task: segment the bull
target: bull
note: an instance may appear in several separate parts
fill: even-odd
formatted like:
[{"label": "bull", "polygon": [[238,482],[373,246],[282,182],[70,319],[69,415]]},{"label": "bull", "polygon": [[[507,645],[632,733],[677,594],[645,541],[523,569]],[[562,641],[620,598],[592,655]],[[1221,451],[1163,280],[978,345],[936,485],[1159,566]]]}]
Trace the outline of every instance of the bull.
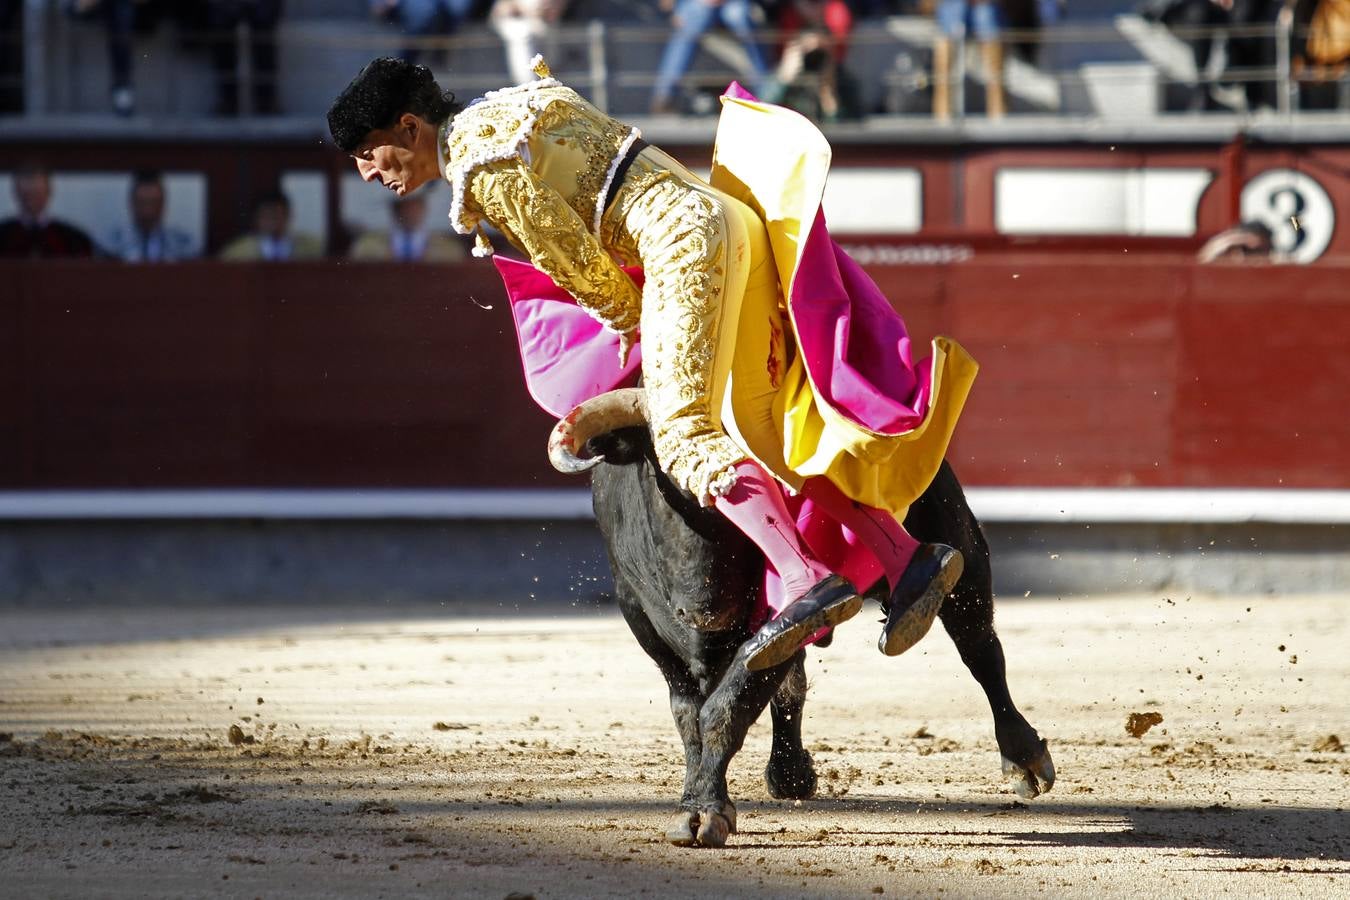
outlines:
[{"label": "bull", "polygon": [[[557,424],[550,438],[549,457],[555,468],[566,473],[592,472],[593,509],[606,546],[619,608],[638,643],[657,665],[668,684],[671,710],[684,747],[686,769],[678,813],[666,833],[667,840],[681,846],[722,847],[736,827],[736,809],[728,793],[725,773],[753,723],[768,705],[772,719],[772,745],[764,776],[768,795],[780,799],[806,799],[814,795],[818,779],[800,731],[807,685],[804,650],[774,668],[750,672],[739,657],[750,635],[764,568],[763,555],[740,531],[713,509],[704,508],[661,471],[646,424],[644,396],[640,387],[614,391],[581,404]],[[990,703],[1004,774],[1021,797],[1032,798],[1052,788],[1056,774],[1046,743],[1013,704],[1007,684],[1003,651],[993,625],[993,598],[988,546],[952,468],[945,462],[933,482],[909,510],[904,525],[917,540],[950,544],[964,554],[965,571],[939,613],[943,626]]]}]

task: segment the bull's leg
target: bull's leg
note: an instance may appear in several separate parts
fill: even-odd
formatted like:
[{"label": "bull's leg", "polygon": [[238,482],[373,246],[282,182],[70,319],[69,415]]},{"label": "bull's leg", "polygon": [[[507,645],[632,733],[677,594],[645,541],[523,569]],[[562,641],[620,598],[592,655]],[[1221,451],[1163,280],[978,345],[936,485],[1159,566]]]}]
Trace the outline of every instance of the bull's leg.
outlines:
[{"label": "bull's leg", "polygon": [[684,748],[686,769],[680,805],[681,809],[667,829],[666,836],[670,842],[683,846],[694,845],[699,821],[694,785],[702,754],[702,740],[699,717],[704,698],[695,680],[684,663],[658,635],[648,619],[639,611],[624,605],[623,611],[630,628],[638,642],[657,665],[668,684],[671,711]]},{"label": "bull's leg", "polygon": [[1055,770],[1046,743],[1016,708],[1008,690],[1004,654],[993,624],[993,605],[988,546],[975,526],[973,546],[967,547],[965,572],[952,595],[941,608],[940,617],[947,632],[955,644],[964,663],[985,692],[993,714],[996,738],[1003,760],[1003,770],[1020,796],[1030,799],[1051,789],[1055,780]]},{"label": "bull's leg", "polygon": [[748,729],[761,714],[791,669],[801,665],[798,658],[804,655],[800,650],[791,659],[771,668],[752,672],[745,667],[748,641],[737,653],[720,682],[704,702],[699,719],[702,743],[700,764],[693,784],[699,819],[697,839],[702,846],[721,847],[736,826],[736,809],[727,794],[726,772],[732,758],[741,747]]},{"label": "bull's leg", "polygon": [[700,726],[700,713],[704,700],[696,685],[686,673],[673,673],[662,666],[669,686],[671,710],[685,749],[686,771],[680,804],[681,808],[667,828],[666,839],[677,846],[693,846],[697,841],[696,835],[699,824],[699,803],[696,794],[696,779],[702,756],[702,736]]},{"label": "bull's leg", "polygon": [[667,673],[667,679],[670,691],[670,704],[672,713],[684,747],[686,770],[680,805],[686,808],[692,806],[694,778],[701,760],[702,740],[699,723],[699,715],[703,700],[694,683],[686,677],[672,677]]},{"label": "bull's leg", "polygon": [[803,654],[799,654],[770,703],[773,728],[772,749],[765,771],[766,786],[770,796],[779,799],[805,799],[814,795],[818,782],[812,758],[801,742],[802,715],[807,686]]}]

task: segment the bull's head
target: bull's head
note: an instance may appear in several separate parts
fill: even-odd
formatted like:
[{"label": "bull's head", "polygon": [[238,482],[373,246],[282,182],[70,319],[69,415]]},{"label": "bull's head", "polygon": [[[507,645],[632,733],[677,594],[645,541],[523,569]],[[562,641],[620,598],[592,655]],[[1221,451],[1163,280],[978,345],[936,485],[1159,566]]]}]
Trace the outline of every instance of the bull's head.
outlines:
[{"label": "bull's head", "polygon": [[622,428],[646,425],[648,421],[645,391],[641,388],[625,388],[606,393],[584,402],[576,407],[559,421],[551,433],[548,444],[549,459],[555,469],[565,474],[577,474],[590,470],[605,460],[602,456],[582,457],[587,442],[593,438]]}]

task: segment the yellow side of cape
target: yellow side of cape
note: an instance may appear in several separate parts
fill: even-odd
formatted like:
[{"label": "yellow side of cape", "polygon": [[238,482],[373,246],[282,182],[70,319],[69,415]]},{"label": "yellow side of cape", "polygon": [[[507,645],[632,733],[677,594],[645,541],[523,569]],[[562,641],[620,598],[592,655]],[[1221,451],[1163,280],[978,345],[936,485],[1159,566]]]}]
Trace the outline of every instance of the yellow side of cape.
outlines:
[{"label": "yellow side of cape", "polygon": [[[759,459],[789,486],[799,487],[804,478],[824,475],[854,501],[888,510],[902,519],[910,504],[927,488],[939,469],[979,366],[955,340],[939,336],[932,342],[932,398],[923,421],[911,431],[887,435],[867,429],[819,399],[799,353],[793,353],[774,405],[775,424],[781,429],[782,459]],[[819,209],[831,158],[830,148],[822,133],[804,117],[777,106],[724,97],[710,183],[750,206],[766,225],[784,295],[790,295],[805,241]],[[742,318],[740,328],[757,327],[755,320]]]}]

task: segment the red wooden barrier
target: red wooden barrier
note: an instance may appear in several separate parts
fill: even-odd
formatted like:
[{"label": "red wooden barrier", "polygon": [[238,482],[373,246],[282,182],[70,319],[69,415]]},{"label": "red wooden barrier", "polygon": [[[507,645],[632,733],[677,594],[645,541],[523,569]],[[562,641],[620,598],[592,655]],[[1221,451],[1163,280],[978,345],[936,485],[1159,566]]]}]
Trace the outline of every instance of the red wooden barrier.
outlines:
[{"label": "red wooden barrier", "polygon": [[[127,267],[102,263],[0,264],[0,488],[282,486],[286,487],[549,486],[576,484],[550,472],[542,452],[550,420],[527,399],[496,274],[486,263],[451,267],[315,265]],[[870,269],[920,339],[947,332],[964,342],[984,366],[951,455],[966,483],[988,485],[1125,485],[1350,487],[1350,424],[1344,412],[1350,393],[1350,267],[1325,262],[1313,267],[1199,267],[1173,258],[1070,258],[1060,255],[1006,261]]]}]

